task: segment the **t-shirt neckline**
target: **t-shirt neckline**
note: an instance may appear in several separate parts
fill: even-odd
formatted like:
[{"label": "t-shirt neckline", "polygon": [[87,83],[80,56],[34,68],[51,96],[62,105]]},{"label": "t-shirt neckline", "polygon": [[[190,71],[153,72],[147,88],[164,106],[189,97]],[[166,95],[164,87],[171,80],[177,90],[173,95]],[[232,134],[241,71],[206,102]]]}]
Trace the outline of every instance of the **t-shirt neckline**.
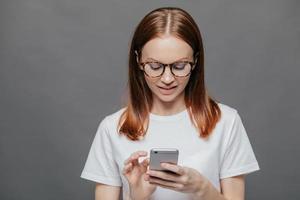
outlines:
[{"label": "t-shirt neckline", "polygon": [[188,109],[184,109],[184,110],[174,114],[170,115],[160,115],[154,114],[150,112],[149,115],[150,120],[152,119],[160,121],[174,121],[179,120],[185,117],[188,111],[186,110]]}]

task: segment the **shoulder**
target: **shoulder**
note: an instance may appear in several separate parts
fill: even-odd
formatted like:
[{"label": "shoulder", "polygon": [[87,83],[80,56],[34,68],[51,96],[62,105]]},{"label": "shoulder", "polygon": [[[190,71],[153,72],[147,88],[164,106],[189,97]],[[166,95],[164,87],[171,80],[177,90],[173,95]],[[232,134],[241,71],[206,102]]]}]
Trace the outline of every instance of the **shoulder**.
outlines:
[{"label": "shoulder", "polygon": [[123,112],[125,111],[126,107],[123,107],[111,113],[106,115],[101,122],[101,124],[103,124],[108,131],[115,131],[117,128],[119,121],[120,118]]},{"label": "shoulder", "polygon": [[125,111],[126,107],[123,107],[105,116],[105,119],[108,120],[112,121],[116,120],[118,121],[122,113]]},{"label": "shoulder", "polygon": [[221,113],[228,117],[230,117],[235,116],[238,111],[236,111],[238,110],[228,105],[218,102],[219,103],[217,103],[221,111]]},{"label": "shoulder", "polygon": [[222,122],[227,124],[227,123],[231,124],[235,119],[238,114],[238,113],[237,109],[234,108],[228,105],[218,102],[219,103],[217,103],[221,111],[221,117],[220,122]]},{"label": "shoulder", "polygon": [[219,124],[224,135],[228,135],[224,137],[226,137],[231,138],[241,134],[245,131],[244,128],[242,120],[238,112],[238,110],[230,106],[220,103],[218,103],[219,106],[221,110],[221,119],[219,123]]}]

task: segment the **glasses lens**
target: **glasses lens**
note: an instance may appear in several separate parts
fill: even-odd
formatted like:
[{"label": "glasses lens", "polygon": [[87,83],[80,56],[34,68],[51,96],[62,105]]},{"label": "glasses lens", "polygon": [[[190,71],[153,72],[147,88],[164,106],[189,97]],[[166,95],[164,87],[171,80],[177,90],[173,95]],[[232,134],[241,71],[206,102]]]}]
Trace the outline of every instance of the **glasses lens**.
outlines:
[{"label": "glasses lens", "polygon": [[176,62],[178,63],[174,63],[172,67],[172,72],[173,70],[174,75],[179,76],[186,76],[190,73],[191,69],[191,64],[187,62]]},{"label": "glasses lens", "polygon": [[156,76],[160,76],[161,75],[163,71],[163,66],[159,63],[154,62],[150,63],[146,63],[144,67],[144,70],[147,75],[154,77]]},{"label": "glasses lens", "polygon": [[[163,64],[162,64],[158,62],[148,62],[150,63],[146,63],[144,67],[144,71],[148,76],[155,77],[161,76],[163,72],[164,67]],[[190,63],[186,62],[177,62],[172,65],[172,71],[174,75],[179,77],[186,76],[190,73],[192,67]]]}]

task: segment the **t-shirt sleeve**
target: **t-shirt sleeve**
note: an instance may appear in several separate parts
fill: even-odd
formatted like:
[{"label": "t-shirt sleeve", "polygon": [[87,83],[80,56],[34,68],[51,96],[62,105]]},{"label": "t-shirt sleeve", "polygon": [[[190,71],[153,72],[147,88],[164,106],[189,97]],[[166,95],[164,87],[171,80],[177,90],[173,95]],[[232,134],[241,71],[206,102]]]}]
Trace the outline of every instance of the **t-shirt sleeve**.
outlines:
[{"label": "t-shirt sleeve", "polygon": [[255,171],[260,170],[259,166],[254,153],[248,137],[245,129],[242,123],[242,121],[237,111],[236,110],[233,122],[229,132],[229,136],[227,140],[227,144],[225,150],[225,151],[221,165],[220,174],[220,179],[245,174],[245,175]]},{"label": "t-shirt sleeve", "polygon": [[122,186],[122,183],[120,175],[117,164],[114,158],[113,150],[111,142],[106,124],[106,117],[100,123],[91,146],[85,165],[83,169],[80,177],[86,179],[96,182],[114,186]]}]

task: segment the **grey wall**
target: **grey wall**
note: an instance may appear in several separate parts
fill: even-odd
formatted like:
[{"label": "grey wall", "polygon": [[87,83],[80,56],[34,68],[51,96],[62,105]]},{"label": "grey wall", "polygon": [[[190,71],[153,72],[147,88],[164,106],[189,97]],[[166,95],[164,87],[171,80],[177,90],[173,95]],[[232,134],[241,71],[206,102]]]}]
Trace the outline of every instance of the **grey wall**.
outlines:
[{"label": "grey wall", "polygon": [[0,200],[71,199],[92,199],[94,194],[94,183],[79,178],[98,124],[103,117],[119,109],[126,93],[127,67],[127,57],[130,40],[135,26],[148,11],[161,6],[178,6],[188,11],[195,19],[199,26],[203,36],[206,53],[206,84],[211,95],[222,102],[237,109],[240,113],[261,169],[247,177],[246,194],[247,199],[295,200],[300,198],[299,189],[300,185],[299,166],[300,150],[299,143],[300,133],[298,128],[300,115],[298,104],[300,100],[299,90],[300,38],[300,0],[257,0],[247,1],[235,0],[169,1],[111,0],[106,2],[91,0],[0,0],[0,7],[0,174]]}]

